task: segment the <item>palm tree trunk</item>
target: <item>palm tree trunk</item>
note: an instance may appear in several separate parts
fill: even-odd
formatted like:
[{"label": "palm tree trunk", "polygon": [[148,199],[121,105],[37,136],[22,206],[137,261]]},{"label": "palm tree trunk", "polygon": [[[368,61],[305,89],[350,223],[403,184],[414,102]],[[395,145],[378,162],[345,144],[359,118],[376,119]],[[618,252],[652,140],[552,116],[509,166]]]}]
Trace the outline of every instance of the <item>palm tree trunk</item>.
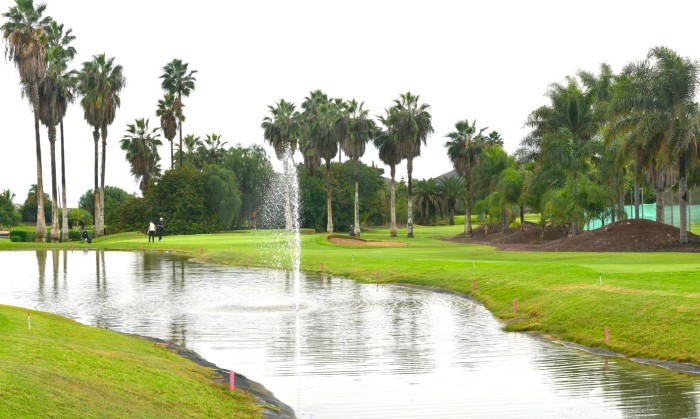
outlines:
[{"label": "palm tree trunk", "polygon": [[358,167],[359,163],[359,159],[357,157],[353,158],[354,170],[354,188],[355,186],[354,195],[354,230],[355,236],[359,238],[361,233],[359,219],[359,171]]},{"label": "palm tree trunk", "polygon": [[326,160],[326,181],[327,203],[327,233],[332,235],[333,231],[332,209],[331,186],[331,164],[330,160]]},{"label": "palm tree trunk", "polygon": [[407,238],[414,238],[413,227],[413,220],[412,216],[413,214],[412,185],[412,181],[413,157],[407,158],[408,188],[407,216]]},{"label": "palm tree trunk", "polygon": [[171,169],[175,168],[174,167],[174,143],[172,138],[169,140],[171,144],[170,150],[171,162]]},{"label": "palm tree trunk", "polygon": [[679,220],[680,234],[679,241],[684,244],[688,243],[687,230],[687,181],[686,160],[685,155],[681,155],[679,165]]},{"label": "palm tree trunk", "polygon": [[96,233],[96,237],[100,237],[104,235],[105,220],[104,215],[105,184],[106,166],[106,145],[107,141],[108,129],[106,123],[101,127],[102,141],[102,155],[100,189],[100,228],[99,233]]},{"label": "palm tree trunk", "polygon": [[[179,153],[179,165],[181,168],[183,161],[183,152],[182,143],[183,139],[182,134],[182,121],[179,116],[178,119],[179,141],[180,146]],[[181,107],[181,95],[179,91],[178,94],[178,100]]]},{"label": "palm tree trunk", "polygon": [[100,198],[100,192],[98,178],[99,180],[99,128],[95,127],[93,131],[94,149],[94,223],[95,231],[93,232],[93,236],[96,236],[98,231],[101,227],[99,219],[99,210],[101,201]]},{"label": "palm tree trunk", "polygon": [[639,220],[639,209],[640,211],[639,204],[640,206],[639,197],[639,180],[640,170],[638,161],[639,159],[635,160],[634,169],[635,172],[634,177],[634,195],[633,199],[634,205],[634,218]]},{"label": "palm tree trunk", "polygon": [[620,192],[618,199],[618,219],[621,220],[625,219],[626,215],[625,206],[625,191],[624,187],[623,187]]},{"label": "palm tree trunk", "polygon": [[390,193],[390,205],[391,209],[390,212],[390,233],[391,237],[397,237],[396,213],[395,190],[395,175],[396,169],[395,165],[390,165],[391,176]]},{"label": "palm tree trunk", "polygon": [[505,207],[502,210],[502,232],[505,232],[507,229],[507,213]]},{"label": "palm tree trunk", "polygon": [[465,179],[465,205],[466,209],[465,213],[464,230],[464,235],[469,238],[473,237],[473,233],[471,221],[471,216],[472,210],[471,203],[472,187],[470,178]]},{"label": "palm tree trunk", "polygon": [[56,139],[56,127],[51,124],[48,128],[49,133],[51,168],[52,190],[52,222],[50,235],[50,239],[52,243],[58,242],[60,238],[59,232],[58,213],[58,199],[57,184],[56,161],[55,145]]},{"label": "palm tree trunk", "polygon": [[35,242],[41,242],[45,241],[46,233],[46,227],[44,206],[43,175],[40,138],[39,115],[39,101],[38,84],[34,82],[31,87],[32,102],[34,114],[35,142],[36,148],[37,170],[37,221],[35,233]]},{"label": "palm tree trunk", "polygon": [[656,205],[656,221],[659,223],[665,223],[664,197],[664,192],[666,191],[655,189]]},{"label": "palm tree trunk", "polygon": [[519,207],[520,211],[520,229],[521,231],[524,230],[524,205],[520,205]]},{"label": "palm tree trunk", "polygon": [[63,119],[60,123],[61,145],[61,160],[62,182],[62,205],[63,209],[62,214],[62,231],[63,241],[69,241],[68,222],[67,193],[66,190],[65,163],[64,138],[64,130]]}]

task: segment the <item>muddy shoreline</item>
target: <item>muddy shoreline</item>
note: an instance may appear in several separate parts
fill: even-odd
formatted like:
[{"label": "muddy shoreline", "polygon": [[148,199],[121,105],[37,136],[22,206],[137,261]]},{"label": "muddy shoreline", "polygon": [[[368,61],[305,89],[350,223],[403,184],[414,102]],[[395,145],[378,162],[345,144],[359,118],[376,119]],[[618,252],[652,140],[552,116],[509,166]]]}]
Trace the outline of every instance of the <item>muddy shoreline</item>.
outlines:
[{"label": "muddy shoreline", "polygon": [[[275,397],[273,393],[268,390],[261,384],[249,379],[240,373],[235,373],[235,386],[237,390],[241,390],[254,396],[258,405],[262,407],[265,419],[279,419],[296,418],[294,411],[292,408]],[[201,366],[211,369],[214,373],[212,380],[220,385],[228,386],[229,380],[229,372],[208,361],[195,352],[191,350],[168,341],[156,338],[133,334],[127,334],[129,335],[153,342],[158,345],[164,346],[178,355],[194,362]]]}]

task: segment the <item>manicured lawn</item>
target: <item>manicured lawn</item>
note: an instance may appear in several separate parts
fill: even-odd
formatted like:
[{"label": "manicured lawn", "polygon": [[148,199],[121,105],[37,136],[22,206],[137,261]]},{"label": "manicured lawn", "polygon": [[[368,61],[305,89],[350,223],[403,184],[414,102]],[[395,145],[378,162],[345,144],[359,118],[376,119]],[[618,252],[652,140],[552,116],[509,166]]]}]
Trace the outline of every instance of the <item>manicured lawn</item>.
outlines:
[{"label": "manicured lawn", "polygon": [[55,315],[31,311],[31,330],[27,318],[28,310],[5,306],[0,307],[0,417],[230,417],[253,418],[263,417],[252,396],[238,392],[231,394],[225,386],[215,384],[211,379],[211,370],[200,366],[148,341],[80,324]]},{"label": "manicured lawn", "polygon": [[[364,231],[361,238],[369,240],[393,240],[407,245],[400,247],[375,247],[334,245],[327,242],[325,234],[302,235],[302,270],[319,273],[323,262],[324,272],[367,282],[374,282],[379,271],[379,282],[407,283],[449,289],[473,296],[504,321],[506,329],[536,331],[559,339],[595,347],[602,347],[632,356],[700,363],[700,336],[697,332],[697,320],[700,316],[700,256],[696,253],[574,253],[506,252],[482,245],[465,245],[440,241],[435,237],[455,235],[463,231],[463,225],[415,228],[415,239],[405,239],[405,230],[399,231],[399,237],[392,239],[386,229]],[[280,232],[260,231],[242,231],[223,234],[184,236],[166,236],[163,242],[148,245],[146,235],[133,233],[114,235],[95,240],[90,247],[95,248],[133,250],[174,250],[187,253],[204,261],[237,265],[276,266],[277,243],[283,242]],[[0,248],[36,248],[36,244],[11,244],[0,242]],[[609,347],[604,344],[604,331],[607,326],[610,332]],[[518,299],[518,312],[513,314],[513,302]],[[74,243],[59,246],[86,246]],[[471,289],[475,279],[477,284],[476,290]]]}]

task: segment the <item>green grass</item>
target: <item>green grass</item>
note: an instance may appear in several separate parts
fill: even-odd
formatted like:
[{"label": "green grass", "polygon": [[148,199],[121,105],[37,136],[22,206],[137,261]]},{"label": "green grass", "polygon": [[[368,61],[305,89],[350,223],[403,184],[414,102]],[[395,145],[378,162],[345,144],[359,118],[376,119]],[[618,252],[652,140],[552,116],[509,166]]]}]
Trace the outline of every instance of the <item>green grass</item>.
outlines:
[{"label": "green grass", "polygon": [[[334,245],[327,242],[325,234],[302,235],[302,270],[318,273],[323,262],[325,272],[365,282],[374,282],[378,271],[380,283],[407,283],[447,289],[470,295],[477,299],[502,320],[507,331],[536,331],[555,338],[594,347],[604,348],[631,356],[700,363],[700,337],[695,324],[700,316],[700,256],[696,253],[585,253],[507,252],[481,245],[465,245],[436,240],[441,236],[453,236],[463,231],[463,225],[428,227],[415,226],[415,239],[405,239],[405,230],[399,230],[399,237],[391,239],[386,229],[364,231],[361,238],[369,240],[392,240],[407,244],[401,247],[371,247]],[[280,240],[279,234],[267,231],[242,231],[223,234],[183,236],[165,236],[164,241],[148,245],[146,235],[133,233],[113,235],[95,240],[90,248],[134,250],[140,249],[173,250],[189,254],[203,261],[235,265],[274,266],[275,241]],[[0,242],[0,249],[28,249],[53,245]],[[604,344],[604,330],[608,326],[610,333],[609,346]],[[513,302],[518,299],[518,312],[513,314]],[[63,247],[88,245],[68,244],[58,245]],[[477,290],[472,289],[473,279],[477,282]]]},{"label": "green grass", "polygon": [[214,383],[211,379],[212,370],[200,366],[148,341],[101,329],[85,326],[55,315],[31,311],[31,330],[27,318],[28,310],[5,306],[0,306],[0,399],[0,417],[228,417],[258,418],[263,415],[252,396],[242,393],[229,393],[225,386]]}]

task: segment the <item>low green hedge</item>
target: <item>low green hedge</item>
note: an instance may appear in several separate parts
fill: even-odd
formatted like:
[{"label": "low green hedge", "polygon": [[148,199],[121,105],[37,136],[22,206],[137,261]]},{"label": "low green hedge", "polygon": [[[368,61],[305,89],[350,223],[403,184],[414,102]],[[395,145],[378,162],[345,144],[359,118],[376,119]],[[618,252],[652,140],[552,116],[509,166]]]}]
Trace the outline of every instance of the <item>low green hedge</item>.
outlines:
[{"label": "low green hedge", "polygon": [[34,242],[35,238],[35,234],[33,231],[29,231],[25,229],[19,228],[12,228],[10,231],[10,240],[14,242]]}]

